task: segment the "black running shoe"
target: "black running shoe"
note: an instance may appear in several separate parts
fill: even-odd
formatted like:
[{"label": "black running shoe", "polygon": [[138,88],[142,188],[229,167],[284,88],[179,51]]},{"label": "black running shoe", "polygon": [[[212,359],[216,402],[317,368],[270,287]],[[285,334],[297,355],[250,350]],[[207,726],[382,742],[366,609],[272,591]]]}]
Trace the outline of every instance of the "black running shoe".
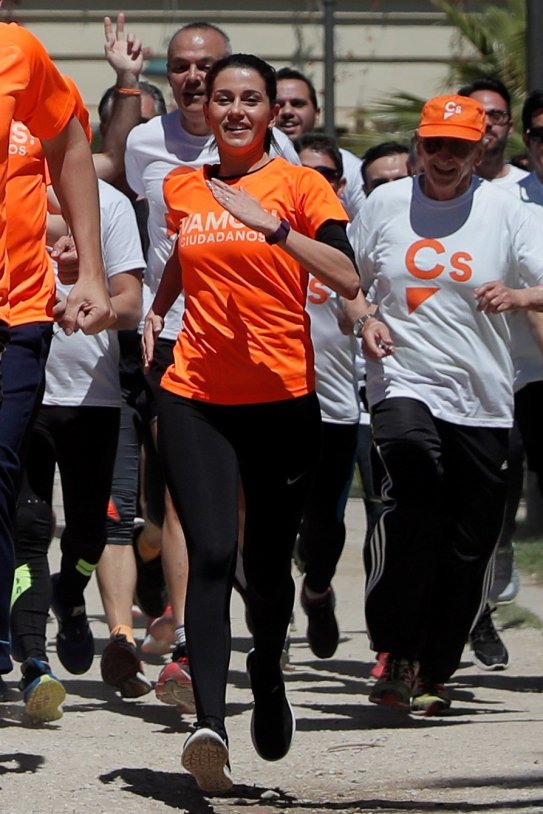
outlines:
[{"label": "black running shoe", "polygon": [[67,607],[62,605],[58,596],[58,583],[60,574],[53,574],[52,579],[52,597],[51,608],[57,619],[59,627],[56,638],[57,655],[62,664],[68,672],[78,675],[87,672],[92,664],[94,653],[94,640],[88,621],[84,604],[74,607]]},{"label": "black running shoe", "polygon": [[269,761],[277,761],[286,756],[290,748],[296,728],[294,714],[286,696],[284,682],[279,669],[278,680],[274,680],[268,673],[259,673],[255,667],[254,658],[255,650],[250,650],[247,659],[247,671],[250,679],[254,700],[254,707],[251,720],[251,735],[254,747],[260,757]]},{"label": "black running shoe", "polygon": [[319,658],[329,658],[333,656],[337,648],[339,640],[339,630],[335,614],[335,597],[333,589],[329,586],[324,596],[314,600],[307,598],[304,579],[300,597],[302,607],[308,617],[307,634],[308,642],[313,653]]},{"label": "black running shoe", "polygon": [[138,656],[137,649],[133,643],[128,641],[126,635],[118,633],[111,637],[102,654],[100,666],[102,678],[104,682],[118,689],[123,698],[138,698],[152,691],[153,685],[146,677],[143,671],[143,666]]},{"label": "black running shoe", "polygon": [[473,661],[481,668],[488,671],[505,670],[509,665],[509,655],[506,647],[496,630],[492,618],[493,612],[487,604],[471,632],[469,638]]}]

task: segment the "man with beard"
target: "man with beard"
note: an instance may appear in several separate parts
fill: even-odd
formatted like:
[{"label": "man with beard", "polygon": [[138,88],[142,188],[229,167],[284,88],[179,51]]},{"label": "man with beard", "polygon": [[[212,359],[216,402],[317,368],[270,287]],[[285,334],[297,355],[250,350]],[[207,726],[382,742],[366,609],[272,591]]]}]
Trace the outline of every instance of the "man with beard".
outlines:
[{"label": "man with beard", "polygon": [[504,155],[507,142],[513,130],[513,121],[511,113],[511,102],[509,92],[500,80],[492,77],[482,77],[463,87],[457,92],[463,96],[468,96],[478,101],[484,107],[486,118],[486,128],[483,142],[484,150],[482,158],[476,169],[479,176],[496,184],[506,187],[516,183],[529,173],[505,161]]},{"label": "man with beard", "polygon": [[[276,126],[291,139],[295,140],[304,134],[313,132],[317,126],[320,114],[315,87],[308,77],[297,70],[286,66],[277,72],[277,102],[280,108]],[[356,216],[365,197],[362,187],[361,169],[362,161],[351,152],[340,147],[344,176],[346,182],[339,196],[351,219]]]},{"label": "man with beard", "polygon": [[[459,94],[473,98],[483,106],[486,116],[486,127],[483,143],[484,149],[482,158],[476,169],[477,174],[495,185],[511,189],[529,173],[505,161],[504,156],[507,141],[513,130],[510,94],[502,82],[495,77],[482,77],[459,89]],[[502,533],[496,550],[494,581],[490,588],[490,598],[496,602],[512,601],[518,592],[519,582],[515,566],[512,539],[515,527],[515,517],[522,490],[523,472],[523,453],[521,437],[515,428],[511,437],[509,455],[508,498]],[[509,656],[506,646],[499,636],[492,621],[490,604],[486,604],[470,635],[470,643],[475,663],[483,669],[491,671],[505,669],[509,666]]]}]

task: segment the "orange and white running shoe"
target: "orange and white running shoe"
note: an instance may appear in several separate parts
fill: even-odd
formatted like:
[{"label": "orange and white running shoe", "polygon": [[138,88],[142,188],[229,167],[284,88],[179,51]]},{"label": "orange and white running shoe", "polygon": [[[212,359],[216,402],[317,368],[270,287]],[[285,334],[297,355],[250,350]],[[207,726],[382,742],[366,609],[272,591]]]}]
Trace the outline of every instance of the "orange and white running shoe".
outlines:
[{"label": "orange and white running shoe", "polygon": [[179,645],[173,650],[171,662],[165,665],[160,673],[155,688],[156,698],[164,703],[178,707],[183,713],[195,713],[195,707],[193,690],[188,660],[184,646]]}]

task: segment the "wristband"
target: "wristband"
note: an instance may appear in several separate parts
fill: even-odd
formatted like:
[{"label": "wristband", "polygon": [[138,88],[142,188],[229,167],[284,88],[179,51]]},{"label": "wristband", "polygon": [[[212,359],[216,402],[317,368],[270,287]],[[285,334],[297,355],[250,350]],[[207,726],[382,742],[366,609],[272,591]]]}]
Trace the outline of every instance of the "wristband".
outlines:
[{"label": "wristband", "polygon": [[142,91],[138,88],[135,88],[115,87],[115,92],[120,95],[131,96],[140,96]]},{"label": "wristband", "polygon": [[265,240],[268,244],[272,245],[277,243],[285,239],[291,230],[291,226],[289,222],[285,219],[281,219],[280,224],[277,230],[270,235],[265,236]]}]

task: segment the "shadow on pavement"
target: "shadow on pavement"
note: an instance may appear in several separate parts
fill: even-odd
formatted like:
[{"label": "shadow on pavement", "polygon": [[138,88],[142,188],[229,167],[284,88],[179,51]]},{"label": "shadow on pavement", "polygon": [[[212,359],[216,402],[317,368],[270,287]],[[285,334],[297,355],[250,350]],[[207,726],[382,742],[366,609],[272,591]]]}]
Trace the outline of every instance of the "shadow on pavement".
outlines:
[{"label": "shadow on pavement", "polygon": [[[45,764],[45,758],[39,755],[16,752],[17,753],[0,754],[0,775],[9,774],[16,774],[35,773]],[[4,764],[14,764],[13,766]]]},{"label": "shadow on pavement", "polygon": [[[121,768],[98,777],[105,784],[121,781],[124,785],[122,790],[162,803],[177,810],[194,814],[213,814],[218,811],[216,804],[224,803],[220,810],[244,811],[265,814],[274,810],[320,814],[327,812],[341,812],[359,814],[366,812],[381,811],[390,814],[407,811],[420,813],[440,811],[458,814],[475,814],[489,812],[497,814],[524,810],[539,811],[543,809],[543,798],[516,800],[499,800],[483,803],[465,801],[421,800],[402,801],[391,799],[364,799],[331,801],[298,799],[284,790],[237,784],[230,792],[219,797],[207,796],[198,789],[192,777],[184,773],[177,774],[138,768]],[[514,793],[515,789],[527,789],[540,785],[529,778],[521,776],[503,776],[482,778],[458,778],[452,783],[452,787],[495,787]],[[426,778],[424,788],[440,786],[440,782],[429,783]],[[263,799],[265,792],[269,797]]]}]

